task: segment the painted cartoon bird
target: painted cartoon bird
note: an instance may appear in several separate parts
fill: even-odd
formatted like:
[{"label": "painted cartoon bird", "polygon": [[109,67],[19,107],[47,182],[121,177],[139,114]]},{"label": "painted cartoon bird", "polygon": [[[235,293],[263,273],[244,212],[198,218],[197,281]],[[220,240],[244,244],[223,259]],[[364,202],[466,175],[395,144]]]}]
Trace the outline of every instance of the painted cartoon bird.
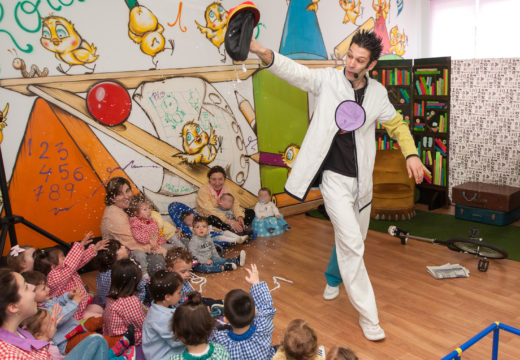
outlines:
[{"label": "painted cartoon bird", "polygon": [[311,4],[308,5],[306,9],[306,10],[311,11],[315,11],[317,14],[318,8],[318,4],[320,0],[311,0]]},{"label": "painted cartoon bird", "polygon": [[[128,27],[128,35],[135,43],[140,44],[140,48],[142,52],[152,57],[152,62],[156,68],[158,62],[154,59],[156,55],[164,50],[166,41],[163,35],[164,28],[158,21],[157,17],[147,8],[140,5],[136,5],[130,11]],[[168,40],[171,46],[172,54],[174,49],[174,45],[173,40]]]},{"label": "painted cartoon bird", "polygon": [[70,70],[72,66],[81,65],[89,69],[91,74],[96,67],[91,68],[86,65],[95,62],[99,56],[96,53],[96,47],[92,44],[90,44],[83,39],[75,29],[73,23],[62,17],[54,16],[50,16],[42,19],[42,36],[40,40],[42,45],[48,50],[55,53],[57,59],[68,64],[69,68],[65,71],[59,63],[57,70],[65,74]]},{"label": "painted cartoon bird", "polygon": [[201,33],[205,35],[218,50],[223,57],[222,62],[226,61],[226,55],[222,45],[224,41],[227,28],[227,21],[228,13],[226,9],[222,6],[221,2],[217,1],[208,5],[205,11],[206,26],[203,26],[196,21],[195,22],[197,27]]},{"label": "painted cartoon bird", "polygon": [[377,0],[377,4],[376,5],[376,0],[373,0],[372,6],[373,8],[376,12],[376,21],[379,17],[383,16],[383,19],[387,20],[386,19],[390,9],[390,1],[388,0],[388,2],[385,0]]},{"label": "painted cartoon bird", "polygon": [[9,103],[7,103],[6,106],[3,111],[0,111],[0,144],[2,143],[3,139],[3,130],[7,125],[6,121],[7,119],[7,115],[9,108]]},{"label": "painted cartoon bird", "polygon": [[396,26],[392,27],[390,31],[390,42],[391,46],[389,50],[390,52],[400,56],[404,55],[405,51],[406,51],[405,46],[406,46],[407,38],[404,32],[400,33],[398,29],[398,28],[397,24]]},{"label": "painted cartoon bird", "polygon": [[292,168],[299,152],[300,148],[298,145],[292,144],[287,147],[283,153],[281,153],[282,157],[282,160],[287,167]]},{"label": "painted cartoon bird", "polygon": [[360,0],[357,1],[357,5],[355,0],[339,0],[340,7],[345,11],[345,15],[343,21],[344,24],[349,22],[349,21],[354,24],[358,17],[360,13]]},{"label": "painted cartoon bird", "polygon": [[185,153],[176,155],[189,164],[196,164],[200,163],[205,164],[211,163],[215,158],[217,154],[218,140],[213,128],[210,123],[210,134],[203,130],[198,123],[192,121],[185,124],[182,129],[183,147]]}]

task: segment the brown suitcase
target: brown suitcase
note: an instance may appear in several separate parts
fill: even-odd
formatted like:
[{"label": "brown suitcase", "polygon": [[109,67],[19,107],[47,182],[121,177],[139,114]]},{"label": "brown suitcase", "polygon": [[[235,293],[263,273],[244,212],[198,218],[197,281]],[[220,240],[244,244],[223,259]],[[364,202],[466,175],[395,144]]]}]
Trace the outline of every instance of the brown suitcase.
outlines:
[{"label": "brown suitcase", "polygon": [[453,202],[457,204],[486,209],[507,212],[520,208],[520,188],[503,185],[497,185],[474,182],[469,182],[453,187],[452,194]]}]

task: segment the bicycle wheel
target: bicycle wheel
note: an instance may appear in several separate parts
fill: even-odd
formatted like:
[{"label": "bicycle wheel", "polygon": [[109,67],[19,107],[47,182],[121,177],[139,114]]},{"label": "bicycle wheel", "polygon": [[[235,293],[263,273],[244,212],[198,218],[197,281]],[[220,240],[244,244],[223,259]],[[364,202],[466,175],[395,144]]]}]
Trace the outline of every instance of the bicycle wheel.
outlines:
[{"label": "bicycle wheel", "polygon": [[450,250],[467,253],[483,257],[497,259],[503,259],[508,257],[507,252],[495,246],[478,240],[462,238],[454,238],[447,241],[447,245]]}]

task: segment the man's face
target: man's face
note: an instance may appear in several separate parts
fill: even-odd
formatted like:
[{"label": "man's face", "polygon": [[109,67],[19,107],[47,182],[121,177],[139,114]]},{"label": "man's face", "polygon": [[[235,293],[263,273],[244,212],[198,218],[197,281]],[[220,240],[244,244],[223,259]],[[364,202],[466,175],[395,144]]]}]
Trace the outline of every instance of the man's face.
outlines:
[{"label": "man's face", "polygon": [[358,79],[361,78],[376,65],[376,61],[370,62],[370,51],[357,45],[358,44],[352,43],[347,53],[345,61],[345,75],[348,80],[352,81],[356,80],[354,74],[358,73]]}]

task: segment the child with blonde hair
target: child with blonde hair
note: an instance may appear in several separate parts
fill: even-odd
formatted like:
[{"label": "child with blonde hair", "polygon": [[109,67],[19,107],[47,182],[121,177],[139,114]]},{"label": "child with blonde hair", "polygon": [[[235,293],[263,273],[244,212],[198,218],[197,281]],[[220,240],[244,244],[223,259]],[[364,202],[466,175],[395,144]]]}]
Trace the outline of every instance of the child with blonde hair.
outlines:
[{"label": "child with blonde hair", "polygon": [[290,322],[285,331],[283,342],[273,358],[273,360],[325,360],[322,356],[318,355],[318,346],[316,333],[303,319],[295,319]]},{"label": "child with blonde hair", "polygon": [[276,206],[271,200],[271,192],[268,188],[262,187],[258,193],[258,201],[254,207],[255,215],[251,227],[257,237],[269,237],[282,234],[291,228],[289,226]]},{"label": "child with blonde hair", "polygon": [[[143,195],[139,194],[133,196],[130,202],[129,210],[128,210],[131,215],[129,219],[132,235],[136,241],[142,244],[151,244],[151,252],[164,255],[165,257],[168,248],[166,238],[160,235],[160,230],[157,222],[152,217],[152,212],[153,206],[151,202],[146,199]],[[147,264],[141,264],[142,269],[147,269]]]}]

